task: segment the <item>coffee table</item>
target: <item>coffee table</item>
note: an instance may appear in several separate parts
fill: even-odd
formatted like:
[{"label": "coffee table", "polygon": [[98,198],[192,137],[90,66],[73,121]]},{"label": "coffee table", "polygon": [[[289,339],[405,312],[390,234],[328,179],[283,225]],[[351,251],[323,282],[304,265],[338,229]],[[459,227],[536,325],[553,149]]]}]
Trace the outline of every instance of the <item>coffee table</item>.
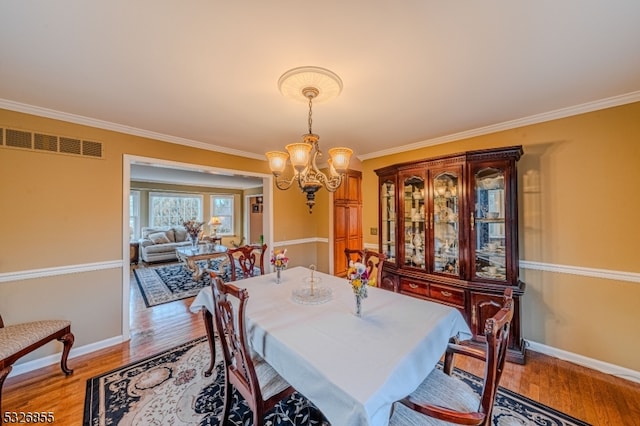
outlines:
[{"label": "coffee table", "polygon": [[[196,247],[189,247],[185,246],[176,248],[176,256],[181,262],[185,262],[189,270],[193,272],[193,279],[197,281],[201,278],[202,274],[208,269],[212,270],[213,266],[211,260],[217,257],[224,257],[228,262],[227,251],[227,247],[222,245],[200,244]],[[197,261],[206,259],[207,263],[207,267],[201,268]],[[227,262],[223,261],[219,265],[218,271],[222,271],[222,269]]]}]

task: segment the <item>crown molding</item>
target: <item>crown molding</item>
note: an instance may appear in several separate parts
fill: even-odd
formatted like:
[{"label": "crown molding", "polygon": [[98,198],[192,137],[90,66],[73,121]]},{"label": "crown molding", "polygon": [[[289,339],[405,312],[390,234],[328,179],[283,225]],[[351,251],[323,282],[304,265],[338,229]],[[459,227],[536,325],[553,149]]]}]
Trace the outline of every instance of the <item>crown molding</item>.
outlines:
[{"label": "crown molding", "polygon": [[[629,93],[535,115],[482,127],[383,150],[355,156],[361,161],[447,143],[530,125],[618,106],[640,101],[640,90]],[[123,125],[87,117],[35,106],[0,98],[0,108],[73,123],[122,133],[191,147],[206,150],[259,160],[265,160],[263,155],[210,144]]]},{"label": "crown molding", "polygon": [[92,118],[58,111],[46,108],[21,103],[5,99],[0,98],[0,108],[68,122],[136,136],[187,146],[195,148],[259,160],[265,160],[264,155],[257,154],[220,146],[155,132]]},{"label": "crown molding", "polygon": [[544,113],[491,125],[422,141],[411,144],[396,147],[356,156],[361,161],[404,152],[417,149],[433,146],[507,130],[563,118],[604,109],[618,106],[640,101],[640,91],[636,91],[625,94],[578,105],[559,109]]}]

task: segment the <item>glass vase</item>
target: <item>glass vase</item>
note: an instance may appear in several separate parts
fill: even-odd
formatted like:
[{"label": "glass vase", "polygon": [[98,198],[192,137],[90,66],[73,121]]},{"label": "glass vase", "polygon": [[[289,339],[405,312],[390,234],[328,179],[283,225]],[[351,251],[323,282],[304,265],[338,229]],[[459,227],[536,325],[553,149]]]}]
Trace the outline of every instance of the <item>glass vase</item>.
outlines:
[{"label": "glass vase", "polygon": [[192,245],[192,247],[194,250],[198,248],[198,236],[190,236]]},{"label": "glass vase", "polygon": [[281,267],[276,267],[276,284],[280,284],[281,282],[281,273],[283,268]]},{"label": "glass vase", "polygon": [[362,296],[359,294],[355,294],[356,307],[355,314],[358,317],[362,317]]}]

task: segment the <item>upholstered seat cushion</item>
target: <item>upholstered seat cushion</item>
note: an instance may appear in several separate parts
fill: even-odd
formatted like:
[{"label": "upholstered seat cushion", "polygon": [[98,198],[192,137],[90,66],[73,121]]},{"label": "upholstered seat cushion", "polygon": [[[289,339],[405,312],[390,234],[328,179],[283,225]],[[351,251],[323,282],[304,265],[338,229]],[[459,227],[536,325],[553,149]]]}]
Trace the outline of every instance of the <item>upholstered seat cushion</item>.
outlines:
[{"label": "upholstered seat cushion", "polygon": [[45,320],[6,326],[0,329],[0,359],[4,359],[41,340],[71,325],[71,322],[66,320]]},{"label": "upholstered seat cushion", "polygon": [[[467,385],[461,380],[443,373],[440,369],[436,368],[429,375],[410,396],[413,400],[441,406],[461,412],[478,412],[480,404],[480,397]],[[427,425],[450,426],[451,423],[446,422],[423,415],[412,410],[400,403],[394,403],[394,411],[389,423],[390,426],[408,426]]]},{"label": "upholstered seat cushion", "polygon": [[252,352],[252,357],[256,374],[260,387],[263,399],[266,400],[289,387],[289,383],[282,378],[266,361],[254,352]]}]

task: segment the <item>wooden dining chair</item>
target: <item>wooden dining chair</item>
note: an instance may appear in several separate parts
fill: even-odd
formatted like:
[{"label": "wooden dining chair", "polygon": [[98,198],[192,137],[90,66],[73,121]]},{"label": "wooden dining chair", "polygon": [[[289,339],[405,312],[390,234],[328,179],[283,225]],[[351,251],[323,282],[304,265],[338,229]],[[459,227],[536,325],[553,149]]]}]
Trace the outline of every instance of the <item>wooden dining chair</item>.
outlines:
[{"label": "wooden dining chair", "polygon": [[[260,426],[264,423],[264,415],[279,402],[292,394],[295,390],[263,359],[251,349],[246,333],[245,312],[249,296],[248,291],[237,287],[231,283],[224,283],[220,277],[214,277],[212,285],[214,304],[214,315],[218,334],[220,338],[226,373],[226,387],[223,414],[223,424],[228,418],[232,402],[232,392],[234,387],[242,396],[253,413],[253,425]],[[236,299],[237,303],[232,303],[231,298]]]},{"label": "wooden dining chair", "polygon": [[[259,275],[264,275],[264,256],[267,249],[267,244],[261,245],[247,245],[236,248],[229,249],[227,252],[229,258],[231,273],[231,281],[235,281],[238,279],[242,279]],[[238,269],[243,276],[238,276],[237,271]]]},{"label": "wooden dining chair", "polygon": [[[511,288],[506,288],[502,308],[492,317],[486,320],[484,332],[486,339],[485,350],[464,345],[453,338],[449,344],[445,353],[443,370],[435,368],[413,393],[394,405],[389,426],[430,425],[441,425],[445,422],[467,425],[490,425],[492,421],[492,411],[499,383],[505,363],[511,322],[514,314],[514,308]],[[482,391],[479,395],[460,379],[451,376],[454,364],[454,357],[457,353],[485,361],[485,366]]]},{"label": "wooden dining chair", "polygon": [[382,270],[386,256],[385,254],[374,251],[365,248],[363,257],[365,265],[369,271],[369,277],[375,277],[375,286],[381,287],[382,277]]},{"label": "wooden dining chair", "polygon": [[[60,364],[61,370],[67,375],[73,374],[73,370],[68,367],[67,360],[75,338],[71,330],[71,322],[67,320],[43,320],[9,325],[5,326],[0,314],[0,413],[2,413],[2,388],[5,380],[12,370],[12,366],[15,361],[53,340],[57,340],[63,343],[63,349]],[[0,425],[4,422],[0,417]]]},{"label": "wooden dining chair", "polygon": [[347,268],[350,264],[350,262],[363,262],[364,256],[364,250],[358,249],[346,248],[344,251],[346,258],[346,262]]}]

